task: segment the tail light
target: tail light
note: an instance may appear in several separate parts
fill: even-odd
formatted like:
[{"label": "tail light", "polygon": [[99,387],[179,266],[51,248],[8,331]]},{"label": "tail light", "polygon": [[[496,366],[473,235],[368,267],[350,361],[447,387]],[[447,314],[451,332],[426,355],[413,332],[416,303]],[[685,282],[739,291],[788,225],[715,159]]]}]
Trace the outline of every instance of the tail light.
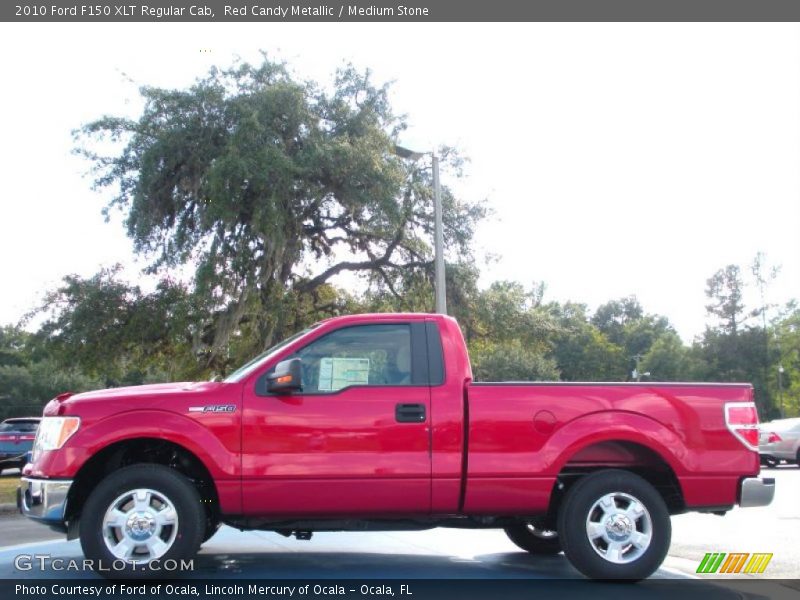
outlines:
[{"label": "tail light", "polygon": [[776,433],[772,432],[770,432],[767,439],[767,443],[774,443],[781,442],[782,438]]},{"label": "tail light", "polygon": [[734,402],[724,404],[726,426],[732,434],[740,440],[748,449],[758,451],[759,431],[758,426],[759,422],[756,408],[754,402]]}]

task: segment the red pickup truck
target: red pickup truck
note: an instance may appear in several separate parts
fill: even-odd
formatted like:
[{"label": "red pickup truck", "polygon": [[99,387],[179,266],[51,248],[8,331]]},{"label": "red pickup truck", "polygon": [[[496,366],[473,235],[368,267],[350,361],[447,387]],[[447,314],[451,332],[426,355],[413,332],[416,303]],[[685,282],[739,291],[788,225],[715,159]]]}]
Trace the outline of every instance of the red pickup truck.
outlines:
[{"label": "red pickup truck", "polygon": [[24,470],[18,501],[22,513],[78,538],[90,564],[129,576],[158,561],[190,558],[223,522],[239,529],[269,530],[307,540],[315,530],[420,530],[436,527],[503,528],[516,545],[536,555],[563,552],[578,570],[592,578],[642,579],[656,571],[670,546],[670,515],[690,511],[723,513],[735,506],[764,506],[772,501],[775,480],[759,478],[758,419],[749,384],[678,384],[474,383],[466,347],[455,319],[429,314],[375,314],[331,318],[288,338],[219,382],[162,384],[61,395],[46,405],[31,460]]}]

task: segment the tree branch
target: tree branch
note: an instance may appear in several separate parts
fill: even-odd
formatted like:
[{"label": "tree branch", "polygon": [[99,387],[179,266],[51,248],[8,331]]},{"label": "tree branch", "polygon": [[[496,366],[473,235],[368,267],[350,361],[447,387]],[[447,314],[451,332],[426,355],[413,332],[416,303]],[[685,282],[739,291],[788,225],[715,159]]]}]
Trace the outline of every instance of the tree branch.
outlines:
[{"label": "tree branch", "polygon": [[356,261],[344,261],[332,266],[319,275],[305,282],[298,284],[296,289],[301,292],[306,292],[311,290],[326,282],[331,277],[345,270],[355,271],[362,270],[374,270],[389,263],[393,253],[403,239],[403,227],[400,226],[394,238],[388,245],[386,250],[382,256],[372,260],[355,262]]}]

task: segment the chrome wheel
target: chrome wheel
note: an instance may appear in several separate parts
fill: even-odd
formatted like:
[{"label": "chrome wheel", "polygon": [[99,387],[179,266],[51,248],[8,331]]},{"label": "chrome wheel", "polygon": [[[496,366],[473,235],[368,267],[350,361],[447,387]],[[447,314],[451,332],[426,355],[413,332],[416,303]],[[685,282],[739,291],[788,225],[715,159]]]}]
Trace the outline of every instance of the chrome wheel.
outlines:
[{"label": "chrome wheel", "polygon": [[547,528],[541,526],[541,521],[537,520],[530,520],[526,521],[521,521],[505,528],[505,532],[511,541],[520,548],[530,553],[540,555],[553,555],[558,554],[561,550],[561,544],[558,532],[554,529]]},{"label": "chrome wheel", "polygon": [[163,493],[150,489],[134,489],[121,494],[109,506],[103,519],[103,539],[108,550],[118,559],[145,563],[160,558],[172,547],[178,532],[178,514],[172,501]]},{"label": "chrome wheel", "polygon": [[541,539],[545,540],[554,539],[558,537],[557,531],[553,530],[539,528],[528,522],[526,525],[526,529],[534,536]]},{"label": "chrome wheel", "polygon": [[624,564],[635,561],[645,553],[650,545],[653,533],[653,523],[650,515],[643,503],[629,493],[613,492],[603,496],[592,505],[586,520],[586,534],[591,546],[598,555],[611,563]]}]

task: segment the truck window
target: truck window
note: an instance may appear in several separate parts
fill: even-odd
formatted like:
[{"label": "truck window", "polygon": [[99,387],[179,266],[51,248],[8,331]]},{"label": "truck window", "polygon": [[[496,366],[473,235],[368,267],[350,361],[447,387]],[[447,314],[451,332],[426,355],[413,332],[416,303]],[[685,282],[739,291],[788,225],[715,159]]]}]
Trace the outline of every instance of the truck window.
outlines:
[{"label": "truck window", "polygon": [[226,377],[223,381],[229,383],[240,381],[259,367],[272,355],[297,339],[308,333],[321,324],[317,323],[308,328],[297,333],[271,347],[261,354],[252,359],[232,373]]},{"label": "truck window", "polygon": [[347,387],[363,385],[411,385],[411,334],[409,324],[381,324],[348,327],[337,330],[311,343],[293,355],[301,358],[303,367],[303,391],[307,393],[331,393]]}]

